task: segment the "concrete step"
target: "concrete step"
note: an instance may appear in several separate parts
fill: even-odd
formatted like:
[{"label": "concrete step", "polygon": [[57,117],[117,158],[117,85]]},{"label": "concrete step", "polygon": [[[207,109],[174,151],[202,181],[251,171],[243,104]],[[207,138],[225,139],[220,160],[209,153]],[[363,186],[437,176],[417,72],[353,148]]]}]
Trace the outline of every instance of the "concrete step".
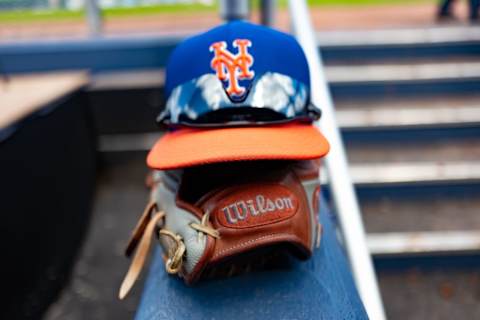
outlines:
[{"label": "concrete step", "polygon": [[428,45],[445,44],[449,43],[457,47],[460,43],[471,42],[480,42],[480,30],[477,26],[460,25],[455,26],[439,26],[420,28],[406,28],[384,29],[322,31],[316,33],[321,47],[329,48],[336,47],[351,47],[358,46],[362,47],[369,46],[376,46],[393,45],[397,46],[408,45]]},{"label": "concrete step", "polygon": [[474,93],[473,95],[451,96],[438,96],[419,98],[384,99],[354,100],[340,101],[336,104],[337,112],[337,120],[342,129],[350,131],[396,129],[402,129],[409,130],[413,128],[426,127],[439,127],[443,128],[463,126],[474,126],[480,124],[480,95]]},{"label": "concrete step", "polygon": [[344,138],[347,142],[385,142],[400,141],[404,142],[413,141],[435,141],[439,139],[454,138],[471,138],[480,136],[480,97],[477,93],[472,95],[450,96],[440,96],[391,99],[377,99],[338,101],[337,106],[337,116],[338,122],[341,127]]},{"label": "concrete step", "polygon": [[418,162],[437,162],[439,163],[452,161],[457,162],[465,161],[474,162],[480,160],[480,139],[477,137],[443,137],[434,139],[410,139],[403,141],[393,140],[389,143],[384,140],[372,142],[347,141],[347,152],[348,158],[351,164],[368,164],[380,162],[389,163]]},{"label": "concrete step", "polygon": [[441,320],[447,320],[456,317],[460,319],[476,319],[480,311],[480,295],[478,289],[480,285],[480,272],[476,269],[456,269],[437,266],[435,269],[423,269],[413,268],[402,271],[395,270],[391,271],[381,270],[378,275],[380,288],[388,319],[393,320],[401,320],[405,319],[414,320],[434,319]]},{"label": "concrete step", "polygon": [[377,98],[392,97],[422,97],[435,95],[475,93],[480,91],[480,63],[478,59],[473,61],[455,61],[423,62],[387,64],[327,66],[325,72],[334,98],[364,98],[373,97]]},{"label": "concrete step", "polygon": [[[480,181],[480,163],[477,161],[462,161],[452,162],[415,162],[385,163],[381,162],[364,164],[355,164],[350,166],[350,174],[354,183],[357,188],[374,188],[397,187],[419,185],[440,185],[463,184],[478,184]],[[326,174],[321,174],[324,178],[326,183]]]},{"label": "concrete step", "polygon": [[443,26],[439,27],[372,30],[346,30],[322,32],[318,32],[318,41],[326,64],[365,63],[381,63],[387,61],[402,61],[428,59],[436,59],[468,57],[478,57],[480,50],[480,33],[479,28],[472,26]]},{"label": "concrete step", "polygon": [[415,232],[397,232],[373,234],[369,233],[367,236],[367,241],[371,254],[375,256],[393,256],[430,255],[434,255],[446,254],[450,255],[464,253],[480,253],[480,230],[470,231],[463,231]]},{"label": "concrete step", "polygon": [[326,72],[328,81],[333,84],[341,83],[360,82],[383,82],[420,81],[430,81],[451,79],[470,78],[477,79],[480,74],[480,62],[477,58],[470,61],[458,60],[460,61],[441,61],[428,63],[422,62],[397,63],[393,64],[376,64],[333,66],[326,66]]},{"label": "concrete step", "polygon": [[477,232],[480,228],[480,188],[468,191],[452,188],[430,194],[420,193],[412,193],[408,195],[399,193],[395,194],[384,194],[378,197],[361,197],[360,202],[366,229],[368,233],[379,234],[387,234],[400,232],[405,233],[435,233],[464,231],[469,232]]}]

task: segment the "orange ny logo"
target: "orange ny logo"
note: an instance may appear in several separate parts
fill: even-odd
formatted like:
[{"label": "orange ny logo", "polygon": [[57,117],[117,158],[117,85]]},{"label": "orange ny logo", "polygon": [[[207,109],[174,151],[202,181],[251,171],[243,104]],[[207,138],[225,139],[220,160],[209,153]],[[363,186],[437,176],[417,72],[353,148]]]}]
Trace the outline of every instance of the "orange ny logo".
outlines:
[{"label": "orange ny logo", "polygon": [[236,56],[226,49],[228,45],[224,41],[213,43],[210,47],[210,51],[214,52],[214,56],[211,62],[211,66],[216,72],[217,77],[221,80],[224,81],[228,80],[227,94],[231,96],[241,96],[245,92],[245,88],[239,85],[238,81],[241,80],[252,79],[254,76],[254,71],[249,69],[252,65],[254,61],[253,57],[248,53],[248,49],[251,45],[251,41],[244,39],[237,39],[233,41],[233,46],[238,49]]}]

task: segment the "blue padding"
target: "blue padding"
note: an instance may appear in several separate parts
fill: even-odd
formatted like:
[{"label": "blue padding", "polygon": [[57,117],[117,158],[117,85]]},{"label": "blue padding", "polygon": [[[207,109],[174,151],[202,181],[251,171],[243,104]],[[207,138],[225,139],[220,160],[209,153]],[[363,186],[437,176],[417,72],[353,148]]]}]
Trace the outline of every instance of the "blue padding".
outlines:
[{"label": "blue padding", "polygon": [[0,71],[9,74],[58,70],[86,69],[95,72],[137,69],[161,68],[165,65],[169,55],[181,38],[177,37],[145,37],[141,38],[111,38],[52,41],[5,44],[0,45]]},{"label": "blue padding", "polygon": [[157,251],[147,279],[142,299],[135,320],[180,319],[264,319],[368,319],[353,282],[344,253],[337,240],[331,217],[326,206],[322,204],[320,218],[324,228],[321,247],[316,251],[313,258],[305,262],[294,261],[289,267],[282,270],[248,274],[222,280],[202,282],[194,287],[188,287],[179,279],[167,275],[159,252]]}]

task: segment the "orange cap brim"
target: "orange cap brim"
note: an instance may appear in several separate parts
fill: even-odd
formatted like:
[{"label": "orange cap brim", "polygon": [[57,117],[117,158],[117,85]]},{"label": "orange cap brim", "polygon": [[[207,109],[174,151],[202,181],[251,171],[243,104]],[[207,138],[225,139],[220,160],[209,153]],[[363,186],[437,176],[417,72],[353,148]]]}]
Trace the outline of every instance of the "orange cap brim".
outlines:
[{"label": "orange cap brim", "polygon": [[329,152],[329,144],[319,130],[312,125],[300,124],[278,126],[222,128],[218,129],[198,129],[186,128],[165,134],[154,146],[147,157],[147,163],[149,167],[161,170],[174,169],[220,162],[258,160],[303,160],[320,158]]}]

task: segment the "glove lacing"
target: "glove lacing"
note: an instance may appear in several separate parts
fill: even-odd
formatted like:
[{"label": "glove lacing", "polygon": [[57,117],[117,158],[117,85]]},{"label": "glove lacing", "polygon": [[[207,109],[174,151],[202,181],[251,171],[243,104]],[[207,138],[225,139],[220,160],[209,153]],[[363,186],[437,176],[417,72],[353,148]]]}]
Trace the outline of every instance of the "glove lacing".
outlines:
[{"label": "glove lacing", "polygon": [[[170,274],[178,274],[181,270],[186,249],[185,245],[181,236],[163,227],[163,223],[159,224],[165,217],[165,211],[158,211],[158,205],[154,202],[150,202],[145,209],[131,236],[125,252],[126,256],[130,256],[133,251],[138,247],[133,258],[128,271],[121,285],[118,298],[122,299],[126,296],[133,286],[142,270],[149,252],[151,244],[152,236],[158,230],[157,235],[159,239],[163,236],[167,237],[173,241],[175,245],[170,246],[165,260],[165,265],[166,271]],[[208,225],[209,217],[208,211],[202,217],[200,224],[192,221],[189,226],[198,232],[199,239],[205,235],[209,235],[215,238],[220,238],[219,231]]]}]

